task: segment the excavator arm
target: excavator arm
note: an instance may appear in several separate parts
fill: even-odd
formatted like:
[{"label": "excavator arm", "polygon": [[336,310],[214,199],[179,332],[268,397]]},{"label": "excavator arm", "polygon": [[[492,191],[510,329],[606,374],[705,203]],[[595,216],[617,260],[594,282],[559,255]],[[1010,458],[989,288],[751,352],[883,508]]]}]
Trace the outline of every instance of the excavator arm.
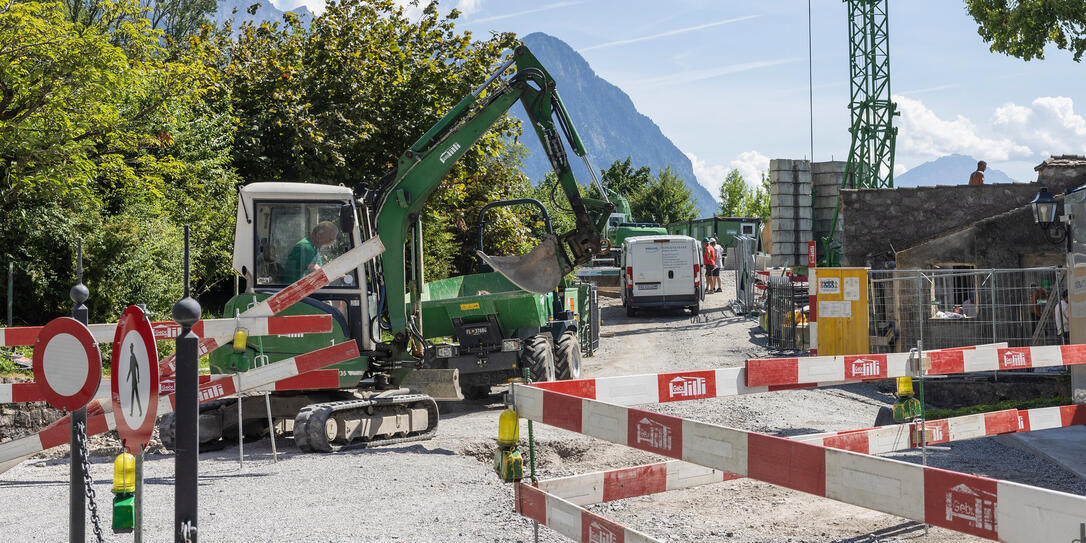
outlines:
[{"label": "excavator arm", "polygon": [[[376,231],[387,250],[380,259],[390,328],[394,336],[389,355],[398,360],[411,359],[406,346],[413,332],[407,305],[407,290],[417,304],[422,286],[414,279],[422,277],[420,258],[412,258],[411,280],[409,282],[405,248],[426,202],[458,160],[518,101],[523,103],[533,128],[553,168],[575,218],[575,228],[556,236],[548,235],[527,255],[516,257],[482,257],[496,270],[524,289],[539,293],[550,292],[575,265],[588,262],[600,252],[601,232],[614,205],[606,200],[584,198],[574,177],[560,135],[564,136],[574,153],[587,162],[585,149],[555,88],[555,81],[525,46],[515,48],[513,56],[483,84],[462,100],[400,157],[395,171],[385,178],[389,180],[382,188],[374,210]],[[515,63],[517,72],[506,78],[502,74]],[[605,194],[589,165],[600,194]],[[415,238],[416,253],[421,254]]]}]

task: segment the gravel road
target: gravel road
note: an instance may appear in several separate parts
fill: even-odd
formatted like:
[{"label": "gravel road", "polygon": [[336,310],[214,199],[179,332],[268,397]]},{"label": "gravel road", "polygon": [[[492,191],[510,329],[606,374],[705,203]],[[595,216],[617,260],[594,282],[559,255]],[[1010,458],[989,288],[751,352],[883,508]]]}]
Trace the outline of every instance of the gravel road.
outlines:
[{"label": "gravel road", "polygon": [[[202,541],[517,542],[533,541],[531,524],[512,512],[512,488],[499,482],[490,467],[501,397],[496,394],[487,401],[442,404],[443,416],[436,439],[426,442],[326,455],[298,455],[290,439],[279,438],[280,462],[273,463],[268,439],[245,445],[245,466],[239,466],[237,447],[201,455],[200,530]],[[906,541],[936,542],[981,541],[934,527],[927,534],[919,523],[746,479],[593,506],[595,511],[665,541],[845,541],[849,542]],[[616,300],[603,300],[604,339],[596,357],[585,359],[584,373],[588,377],[738,366],[748,357],[768,355],[753,322],[726,309],[732,298],[730,281],[725,277],[724,293],[710,295],[699,317],[676,313],[627,317]],[[868,384],[647,406],[659,412],[778,435],[870,427],[879,408],[891,400]],[[0,475],[0,542],[61,541],[67,538],[68,459],[41,457]],[[986,439],[929,448],[928,464],[1086,495],[1086,484],[1069,473],[1013,448]],[[544,478],[658,461],[660,457],[536,424],[538,469]],[[153,453],[146,460],[145,541],[172,541],[173,456]],[[91,465],[107,541],[130,541],[131,535],[113,535],[108,528],[112,458],[100,455]],[[540,528],[540,541],[565,541],[547,528]],[[921,462],[918,452],[892,454],[902,461]]]}]

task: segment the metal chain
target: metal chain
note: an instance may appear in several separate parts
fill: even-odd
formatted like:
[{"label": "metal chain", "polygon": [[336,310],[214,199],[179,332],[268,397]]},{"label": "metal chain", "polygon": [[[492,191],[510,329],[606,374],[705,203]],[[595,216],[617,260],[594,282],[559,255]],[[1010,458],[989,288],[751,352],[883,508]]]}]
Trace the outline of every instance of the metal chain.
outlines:
[{"label": "metal chain", "polygon": [[103,534],[99,522],[99,515],[95,499],[96,495],[92,485],[92,479],[89,472],[88,451],[86,432],[86,422],[80,421],[77,425],[77,444],[81,453],[82,471],[83,469],[85,491],[93,529],[97,542],[102,543],[103,539]]}]

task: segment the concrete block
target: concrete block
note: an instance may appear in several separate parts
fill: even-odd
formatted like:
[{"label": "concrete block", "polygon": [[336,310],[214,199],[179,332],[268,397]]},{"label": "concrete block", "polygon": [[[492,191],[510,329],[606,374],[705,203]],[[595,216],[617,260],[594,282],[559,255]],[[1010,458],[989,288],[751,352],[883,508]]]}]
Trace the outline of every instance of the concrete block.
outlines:
[{"label": "concrete block", "polygon": [[792,194],[770,194],[770,204],[771,208],[786,206],[794,206],[800,199]]},{"label": "concrete block", "polygon": [[803,219],[810,220],[812,217],[812,208],[807,205],[802,205],[798,206],[782,206],[775,209],[775,216],[784,219]]},{"label": "concrete block", "polygon": [[821,173],[843,173],[847,164],[845,161],[826,161],[824,162],[815,162],[810,164],[811,171],[816,174]]},{"label": "concrete block", "polygon": [[777,216],[772,216],[771,219],[772,226],[771,230],[773,233],[789,231],[793,231],[796,227],[795,219],[785,218]]}]

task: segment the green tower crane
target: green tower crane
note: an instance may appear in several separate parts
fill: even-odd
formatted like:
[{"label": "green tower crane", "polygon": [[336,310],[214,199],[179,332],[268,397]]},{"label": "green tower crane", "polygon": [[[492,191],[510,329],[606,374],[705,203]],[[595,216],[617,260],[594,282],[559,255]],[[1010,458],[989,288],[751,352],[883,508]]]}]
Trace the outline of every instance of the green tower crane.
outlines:
[{"label": "green tower crane", "polygon": [[[892,122],[894,116],[900,114],[891,98],[889,61],[888,0],[846,0],[849,22],[850,98],[851,124],[849,130],[852,136],[842,188],[892,188],[897,129]],[[840,266],[840,242],[835,239],[840,210],[840,199],[830,230],[823,239],[823,265]]]}]

